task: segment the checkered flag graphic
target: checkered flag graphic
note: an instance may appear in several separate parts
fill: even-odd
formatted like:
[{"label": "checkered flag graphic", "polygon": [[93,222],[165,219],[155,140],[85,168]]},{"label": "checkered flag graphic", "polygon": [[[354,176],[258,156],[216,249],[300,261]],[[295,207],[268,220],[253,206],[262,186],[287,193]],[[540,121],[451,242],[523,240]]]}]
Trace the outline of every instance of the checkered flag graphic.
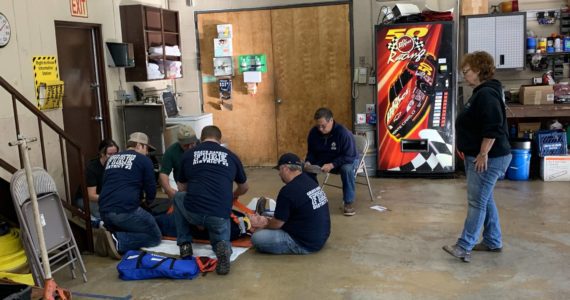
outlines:
[{"label": "checkered flag graphic", "polygon": [[433,129],[423,129],[419,134],[422,139],[427,139],[429,142],[429,152],[420,152],[408,163],[399,167],[393,168],[388,171],[418,172],[421,173],[437,172],[450,169],[453,165],[453,146],[451,143],[447,143],[438,131]]},{"label": "checkered flag graphic", "polygon": [[389,51],[393,51],[397,50],[397,38],[395,37],[393,37],[391,43],[390,41],[387,45],[387,47]]},{"label": "checkered flag graphic", "polygon": [[419,51],[421,51],[424,47],[425,45],[423,41],[418,38],[420,37],[415,36],[412,38],[414,42],[414,48]]}]

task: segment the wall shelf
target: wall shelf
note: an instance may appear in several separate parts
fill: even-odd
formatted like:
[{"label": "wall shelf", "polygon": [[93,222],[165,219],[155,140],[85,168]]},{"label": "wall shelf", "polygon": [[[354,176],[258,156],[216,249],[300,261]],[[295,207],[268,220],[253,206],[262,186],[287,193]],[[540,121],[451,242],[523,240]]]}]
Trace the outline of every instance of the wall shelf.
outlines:
[{"label": "wall shelf", "polygon": [[[120,6],[122,35],[125,42],[132,43],[135,57],[135,67],[124,71],[128,82],[139,81],[145,81],[182,78],[182,60],[181,56],[173,55],[167,55],[166,47],[178,46],[180,50],[179,17],[178,12],[150,6],[140,5],[127,5]],[[153,47],[152,51],[149,49]]]},{"label": "wall shelf", "polygon": [[525,118],[534,117],[538,118],[549,117],[570,117],[570,104],[558,104],[536,105],[509,104],[508,104],[507,118]]}]

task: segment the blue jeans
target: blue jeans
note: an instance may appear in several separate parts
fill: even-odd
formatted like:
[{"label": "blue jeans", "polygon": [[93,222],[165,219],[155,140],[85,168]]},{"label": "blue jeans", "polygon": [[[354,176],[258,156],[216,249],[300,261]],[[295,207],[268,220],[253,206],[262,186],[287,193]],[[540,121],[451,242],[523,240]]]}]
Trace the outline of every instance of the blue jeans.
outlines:
[{"label": "blue jeans", "polygon": [[161,243],[161,232],[153,216],[143,209],[139,207],[134,212],[128,213],[119,213],[109,212],[101,214],[102,219],[109,230],[113,232],[118,241],[117,252],[122,253],[126,252],[129,250],[137,250],[143,247],[152,247]]},{"label": "blue jeans", "polygon": [[[336,168],[330,171],[333,174],[339,174],[341,177],[343,193],[343,202],[346,204],[352,204],[355,199],[355,188],[356,182],[355,175],[358,164],[360,160],[356,159],[353,163],[347,164],[342,165],[340,168]],[[313,173],[305,173],[315,180],[318,184],[317,175]]]},{"label": "blue jeans", "polygon": [[343,200],[345,204],[350,204],[354,202],[355,198],[355,186],[356,182],[355,177],[356,170],[358,166],[359,159],[357,159],[351,164],[345,164],[340,167],[340,170],[333,170],[333,173],[340,173],[343,189]]},{"label": "blue jeans", "polygon": [[220,241],[226,241],[229,245],[230,241],[230,218],[223,218],[195,213],[187,211],[184,205],[184,201],[186,194],[185,192],[177,192],[174,197],[174,212],[177,236],[177,244],[180,245],[192,242],[192,236],[190,226],[192,224],[205,227],[208,230],[210,242],[214,250],[216,244]]},{"label": "blue jeans", "polygon": [[465,156],[465,166],[467,181],[467,187],[468,209],[463,231],[457,242],[457,245],[470,252],[477,242],[483,226],[483,243],[493,249],[502,247],[502,238],[498,211],[493,196],[494,187],[499,177],[505,173],[513,156],[510,154],[504,156],[492,158],[488,158],[487,170],[483,172],[479,173],[475,170],[474,157],[470,156]]},{"label": "blue jeans", "polygon": [[311,253],[298,244],[288,233],[280,229],[263,229],[253,233],[251,240],[253,245],[258,251],[267,253],[276,254],[307,254]]}]

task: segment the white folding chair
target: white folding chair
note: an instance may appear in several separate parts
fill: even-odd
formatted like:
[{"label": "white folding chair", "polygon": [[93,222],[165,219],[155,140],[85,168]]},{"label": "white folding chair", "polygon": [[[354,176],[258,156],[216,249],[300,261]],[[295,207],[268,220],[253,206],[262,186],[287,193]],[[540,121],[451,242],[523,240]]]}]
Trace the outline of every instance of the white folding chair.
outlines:
[{"label": "white folding chair", "polygon": [[[370,183],[368,172],[365,160],[365,156],[367,152],[369,147],[369,143],[367,138],[363,136],[359,135],[354,135],[355,142],[357,150],[359,156],[357,159],[359,160],[358,165],[355,172],[355,179],[356,183],[363,185],[367,185],[369,192],[371,202],[374,201],[374,197]],[[327,173],[321,187],[324,191],[324,186],[330,186],[338,188],[343,188],[340,186],[328,183],[329,178],[332,173]],[[357,177],[359,173],[363,173],[367,183],[358,182]]]}]

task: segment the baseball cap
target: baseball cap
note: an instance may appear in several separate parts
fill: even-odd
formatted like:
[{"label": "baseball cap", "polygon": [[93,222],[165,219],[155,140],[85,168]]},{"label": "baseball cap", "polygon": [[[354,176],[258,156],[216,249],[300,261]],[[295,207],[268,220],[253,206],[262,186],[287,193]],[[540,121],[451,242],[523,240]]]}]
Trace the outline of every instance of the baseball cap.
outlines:
[{"label": "baseball cap", "polygon": [[286,164],[291,165],[303,166],[303,162],[301,160],[296,154],[292,153],[285,153],[279,158],[277,166],[274,167],[274,169],[279,169],[279,166]]},{"label": "baseball cap", "polygon": [[185,145],[197,142],[197,137],[195,132],[193,128],[189,125],[179,125],[179,127],[177,135],[178,141],[181,145]]},{"label": "baseball cap", "polygon": [[133,132],[129,137],[129,142],[134,142],[147,145],[149,149],[149,151],[156,151],[156,148],[150,144],[149,145],[149,140],[148,136],[144,133],[140,132]]}]

